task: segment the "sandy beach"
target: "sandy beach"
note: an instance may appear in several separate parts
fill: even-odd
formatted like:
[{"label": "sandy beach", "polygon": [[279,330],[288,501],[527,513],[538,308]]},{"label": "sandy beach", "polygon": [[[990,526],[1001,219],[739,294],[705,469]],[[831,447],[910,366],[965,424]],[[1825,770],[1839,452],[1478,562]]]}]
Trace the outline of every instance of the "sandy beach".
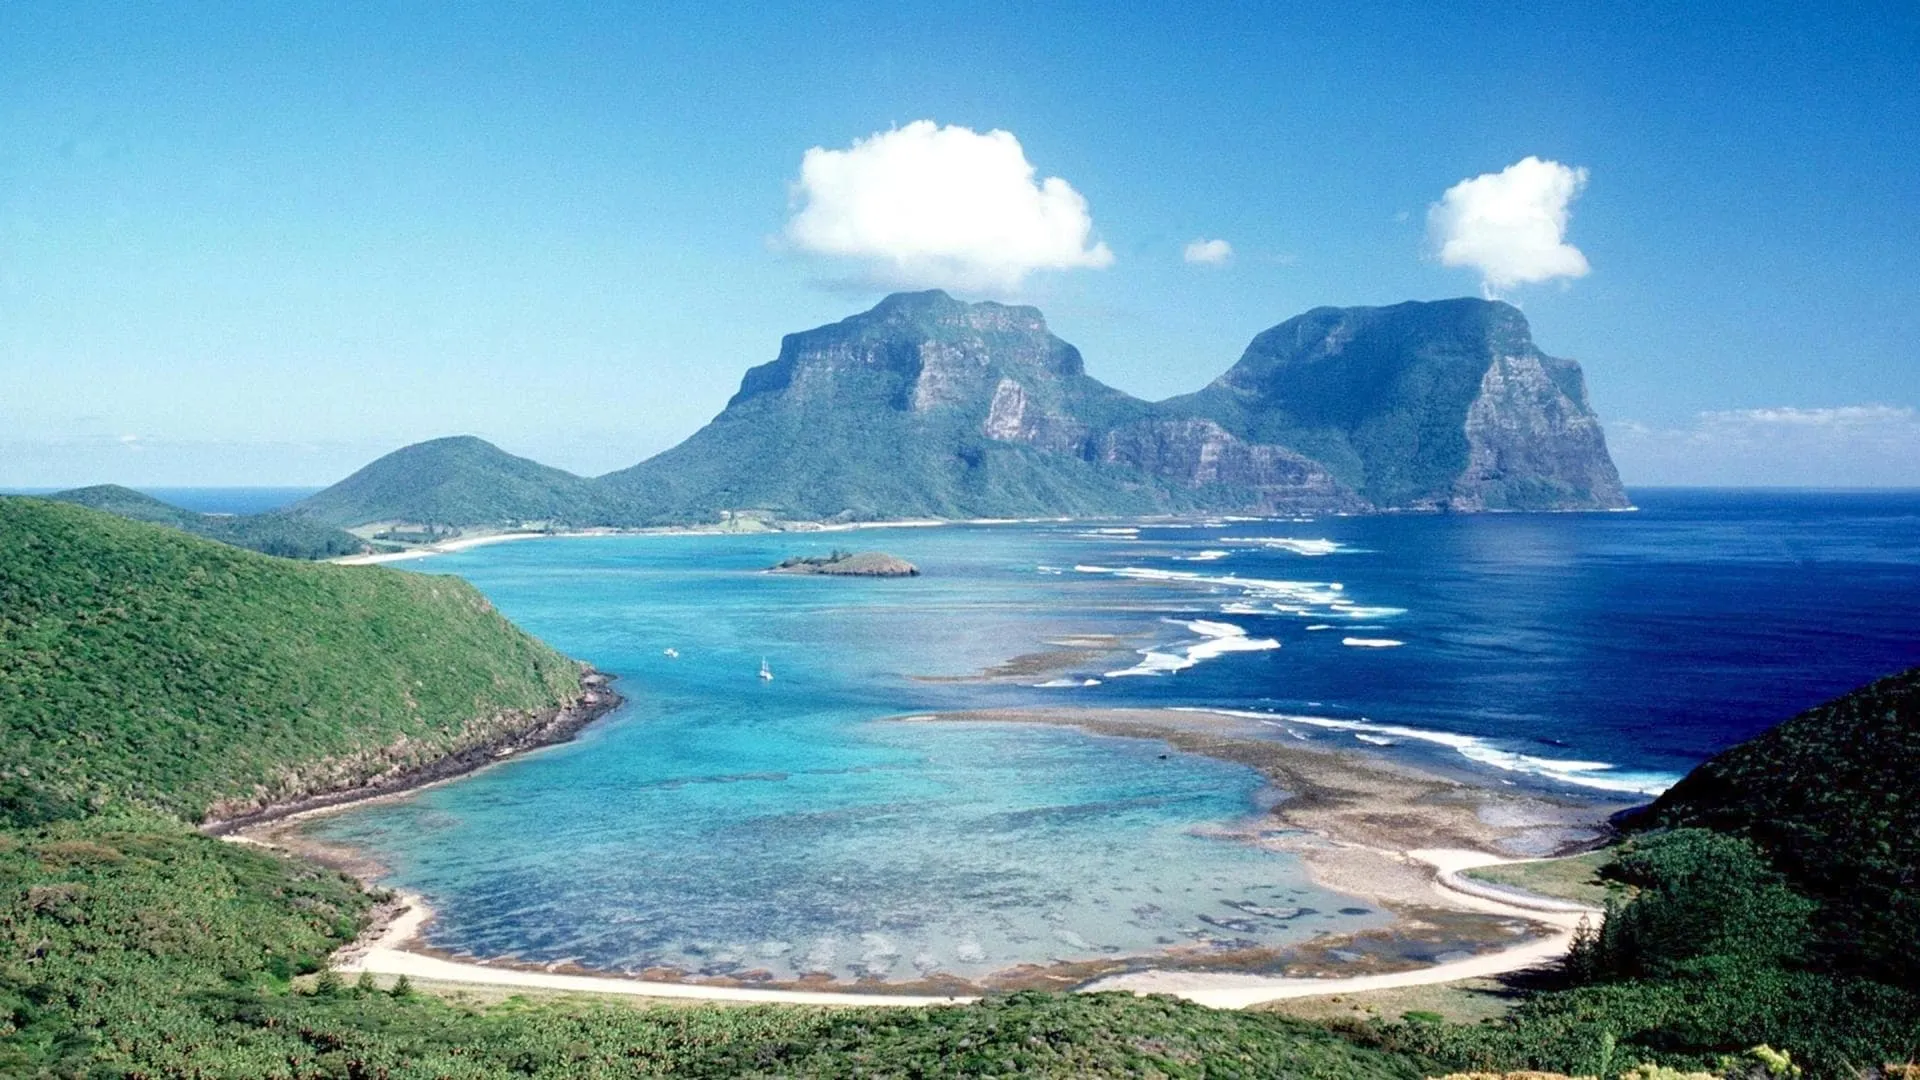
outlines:
[{"label": "sandy beach", "polygon": [[487,545],[521,540],[618,536],[720,535],[737,532],[760,534],[787,532],[801,535],[901,528],[930,528],[959,524],[982,525],[1031,523],[1033,519],[980,519],[961,521],[938,519],[903,519],[894,521],[833,523],[784,522],[781,528],[753,530],[736,529],[719,526],[569,529],[554,531],[505,531],[463,536],[395,551],[343,556],[329,561],[339,565],[377,565],[411,560],[466,550]]},{"label": "sandy beach", "polygon": [[[1247,718],[1218,713],[1155,709],[1020,709],[900,717],[902,723],[1034,723],[1072,726],[1100,734],[1159,740],[1182,752],[1205,754],[1257,768],[1287,795],[1240,839],[1295,854],[1318,884],[1377,903],[1397,916],[1395,927],[1307,945],[1276,974],[1234,970],[1234,962],[1135,964],[1125,971],[1078,965],[1018,972],[977,990],[1034,986],[1172,994],[1214,1007],[1240,1008],[1280,999],[1424,985],[1499,975],[1548,963],[1563,954],[1577,923],[1598,913],[1570,902],[1520,896],[1460,878],[1461,871],[1588,844],[1600,835],[1605,809],[1479,786],[1385,760],[1376,755],[1276,739]],[[425,946],[422,932],[433,916],[421,897],[401,893],[360,941],[336,954],[335,968],[451,985],[746,1003],[918,1006],[969,1001],[974,988],[940,985],[861,986],[745,985],[717,980],[626,977],[445,956]],[[301,832],[302,821],[343,808],[335,804],[243,830],[232,839],[269,846],[369,878],[381,872],[357,853],[321,844]],[[1462,939],[1444,963],[1413,964],[1394,958],[1387,942],[1426,934],[1425,941]]]}]

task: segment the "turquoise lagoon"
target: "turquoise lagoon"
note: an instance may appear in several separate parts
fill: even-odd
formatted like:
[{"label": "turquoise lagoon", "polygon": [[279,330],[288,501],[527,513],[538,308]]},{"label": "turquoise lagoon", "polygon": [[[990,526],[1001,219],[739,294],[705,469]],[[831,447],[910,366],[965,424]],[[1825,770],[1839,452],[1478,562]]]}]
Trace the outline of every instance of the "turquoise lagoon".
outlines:
[{"label": "turquoise lagoon", "polygon": [[[1021,724],[900,723],[899,717],[958,709],[1052,705],[1218,707],[1270,715],[1272,735],[1403,757],[1480,781],[1573,798],[1643,799],[1717,747],[1870,677],[1920,661],[1920,496],[1806,498],[1661,492],[1634,514],[966,526],[813,534],[566,538],[489,546],[410,565],[469,578],[522,626],[616,677],[628,704],[575,740],[389,804],[358,807],[313,826],[325,837],[364,849],[435,907],[428,944],[458,954],[626,973],[661,968],[715,976],[908,980],[936,974],[971,979],[1023,965],[1238,947],[1276,947],[1386,924],[1386,914],[1308,882],[1294,858],[1251,842],[1275,793],[1252,770],[1145,742]],[[918,580],[859,580],[765,575],[771,562],[836,546],[885,549],[922,566]],[[1067,637],[1118,634],[1125,647],[1024,681],[953,680]]]}]

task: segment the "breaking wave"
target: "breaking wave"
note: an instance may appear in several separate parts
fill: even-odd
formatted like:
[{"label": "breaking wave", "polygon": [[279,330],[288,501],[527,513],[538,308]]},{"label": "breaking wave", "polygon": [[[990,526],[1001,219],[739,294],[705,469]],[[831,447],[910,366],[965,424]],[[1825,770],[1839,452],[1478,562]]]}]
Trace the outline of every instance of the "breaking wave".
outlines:
[{"label": "breaking wave", "polygon": [[1184,621],[1168,620],[1184,626],[1201,639],[1195,642],[1155,647],[1139,651],[1143,660],[1131,667],[1106,673],[1107,677],[1154,676],[1168,674],[1193,667],[1204,661],[1235,652],[1251,652],[1278,649],[1281,644],[1275,639],[1249,637],[1244,629],[1233,624],[1203,620]]},{"label": "breaking wave", "polygon": [[1238,710],[1182,707],[1178,711],[1203,712],[1256,720],[1297,736],[1299,732],[1290,730],[1294,725],[1349,732],[1369,743],[1379,739],[1404,739],[1447,747],[1476,764],[1591,789],[1627,794],[1656,796],[1678,781],[1678,775],[1622,770],[1613,763],[1549,758],[1503,749],[1484,737],[1437,730],[1359,720]]}]

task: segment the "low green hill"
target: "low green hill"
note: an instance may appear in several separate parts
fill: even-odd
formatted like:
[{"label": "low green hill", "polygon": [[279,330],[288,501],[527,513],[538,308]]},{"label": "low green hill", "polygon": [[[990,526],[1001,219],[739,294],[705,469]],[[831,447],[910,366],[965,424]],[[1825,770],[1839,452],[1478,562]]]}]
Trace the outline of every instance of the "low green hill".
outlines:
[{"label": "low green hill", "polygon": [[1640,818],[1640,824],[1666,827],[1699,826],[1748,837],[1800,888],[1822,901],[1823,923],[1835,961],[1920,986],[1920,667],[1871,684],[1806,712],[1707,761],[1668,791]]},{"label": "low green hill", "polygon": [[309,565],[266,557],[84,508],[37,499],[0,498],[0,758],[10,769],[0,788],[0,813],[16,819],[59,816],[101,803],[150,806],[194,821],[217,803],[233,807],[352,783],[392,766],[430,760],[577,694],[579,671],[573,663],[511,625],[465,582],[368,567]]},{"label": "low green hill", "polygon": [[473,436],[455,436],[410,445],[383,456],[339,482],[292,505],[288,513],[348,529],[381,521],[440,526],[511,526],[529,522],[582,526],[618,523],[621,502],[600,490],[593,481],[512,454]]},{"label": "low green hill", "polygon": [[220,515],[196,513],[119,485],[100,485],[58,492],[47,498],[105,511],[131,520],[160,524],[239,547],[288,558],[319,559],[355,554],[367,550],[368,543],[343,530],[319,522],[278,512],[243,515]]}]

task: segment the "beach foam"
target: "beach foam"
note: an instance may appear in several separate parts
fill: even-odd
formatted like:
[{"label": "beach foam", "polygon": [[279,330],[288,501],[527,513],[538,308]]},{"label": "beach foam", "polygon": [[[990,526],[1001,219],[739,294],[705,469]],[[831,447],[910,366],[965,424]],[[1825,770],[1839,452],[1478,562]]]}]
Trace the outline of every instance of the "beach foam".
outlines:
[{"label": "beach foam", "polygon": [[1305,539],[1289,537],[1223,537],[1219,542],[1229,544],[1248,544],[1288,551],[1302,556],[1319,557],[1352,550],[1341,543],[1327,539]]},{"label": "beach foam", "polygon": [[1280,643],[1275,639],[1249,637],[1244,629],[1236,625],[1205,620],[1178,621],[1167,620],[1184,626],[1203,640],[1182,647],[1162,646],[1141,650],[1142,661],[1129,668],[1105,673],[1110,677],[1155,676],[1168,674],[1193,667],[1200,663],[1229,653],[1264,651],[1280,648]]},{"label": "beach foam", "polygon": [[1389,648],[1403,646],[1404,642],[1396,639],[1349,637],[1345,637],[1342,641],[1343,646],[1367,648]]},{"label": "beach foam", "polygon": [[1176,561],[1197,562],[1204,562],[1215,561],[1226,558],[1232,553],[1228,550],[1216,549],[1212,549],[1199,552],[1193,555],[1185,556],[1176,556]]},{"label": "beach foam", "polygon": [[1072,567],[1076,573],[1110,575],[1126,579],[1184,584],[1214,589],[1236,589],[1242,594],[1242,601],[1221,609],[1228,614],[1256,614],[1256,610],[1246,607],[1246,601],[1263,601],[1271,613],[1323,619],[1332,618],[1359,620],[1384,618],[1405,614],[1404,608],[1358,605],[1346,597],[1344,584],[1339,582],[1318,582],[1242,577],[1234,574],[1210,575],[1192,571],[1130,566],[1120,567],[1079,564]]},{"label": "beach foam", "polygon": [[1470,761],[1504,771],[1524,774],[1597,790],[1639,795],[1658,795],[1678,781],[1678,775],[1625,771],[1608,762],[1555,759],[1505,750],[1482,737],[1458,733],[1358,720],[1240,710],[1180,707],[1175,711],[1202,712],[1257,720],[1285,731],[1294,725],[1349,732],[1360,738],[1362,734],[1389,739],[1398,738],[1448,747]]}]

